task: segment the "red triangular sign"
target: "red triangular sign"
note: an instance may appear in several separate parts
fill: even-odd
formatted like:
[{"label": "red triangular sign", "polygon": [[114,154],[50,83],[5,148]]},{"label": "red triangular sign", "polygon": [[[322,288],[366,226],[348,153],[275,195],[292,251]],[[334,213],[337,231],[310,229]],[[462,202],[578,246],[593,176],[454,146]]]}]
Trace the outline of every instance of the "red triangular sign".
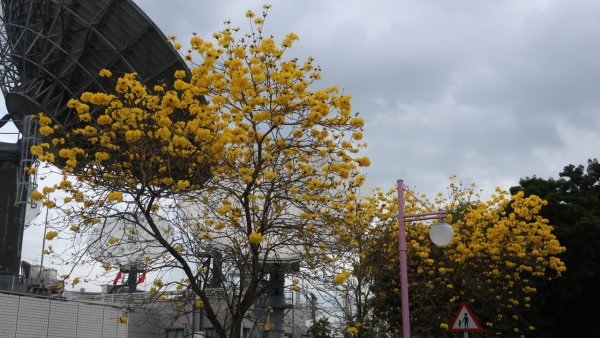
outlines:
[{"label": "red triangular sign", "polygon": [[475,332],[482,331],[482,328],[475,318],[474,316],[465,302],[463,302],[460,307],[449,329],[450,331],[455,332]]}]

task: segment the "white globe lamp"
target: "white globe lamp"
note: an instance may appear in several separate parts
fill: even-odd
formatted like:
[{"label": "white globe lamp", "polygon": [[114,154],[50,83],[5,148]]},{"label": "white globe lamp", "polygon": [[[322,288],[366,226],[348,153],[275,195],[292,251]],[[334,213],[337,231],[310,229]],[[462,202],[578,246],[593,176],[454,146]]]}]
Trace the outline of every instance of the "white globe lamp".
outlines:
[{"label": "white globe lamp", "polygon": [[440,221],[432,226],[430,230],[430,237],[433,243],[439,246],[445,246],[449,244],[453,239],[454,235],[454,231],[451,225],[443,221]]}]

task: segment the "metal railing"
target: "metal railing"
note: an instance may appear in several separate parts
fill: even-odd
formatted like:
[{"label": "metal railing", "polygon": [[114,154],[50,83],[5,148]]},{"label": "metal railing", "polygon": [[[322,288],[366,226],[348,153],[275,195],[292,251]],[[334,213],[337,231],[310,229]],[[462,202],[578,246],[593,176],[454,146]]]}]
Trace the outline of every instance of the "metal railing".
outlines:
[{"label": "metal railing", "polygon": [[17,192],[16,205],[29,204],[35,209],[37,205],[36,201],[31,201],[30,196],[31,192],[37,189],[37,170],[40,163],[36,156],[32,154],[30,150],[32,146],[41,144],[41,138],[38,131],[38,121],[29,115],[23,118],[24,133],[20,136],[20,150],[21,152],[19,168],[17,172]]}]

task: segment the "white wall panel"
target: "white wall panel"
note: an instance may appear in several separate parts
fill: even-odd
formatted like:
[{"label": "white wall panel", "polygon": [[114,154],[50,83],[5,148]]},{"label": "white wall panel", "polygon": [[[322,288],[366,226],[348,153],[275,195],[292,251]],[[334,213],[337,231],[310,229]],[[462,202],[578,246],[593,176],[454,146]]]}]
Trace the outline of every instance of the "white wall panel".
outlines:
[{"label": "white wall panel", "polygon": [[22,294],[16,294],[0,293],[0,337],[5,338],[98,338],[103,337],[118,338],[127,336],[127,324],[117,324],[117,318],[124,315],[122,310],[116,307],[102,304],[94,304]]}]

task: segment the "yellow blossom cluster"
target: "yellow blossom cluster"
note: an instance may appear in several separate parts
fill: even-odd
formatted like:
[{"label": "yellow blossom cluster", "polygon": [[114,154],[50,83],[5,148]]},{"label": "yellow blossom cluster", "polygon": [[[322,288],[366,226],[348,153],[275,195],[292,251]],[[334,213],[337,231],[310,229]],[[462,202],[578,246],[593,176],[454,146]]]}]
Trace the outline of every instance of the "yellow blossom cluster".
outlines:
[{"label": "yellow blossom cluster", "polygon": [[257,233],[253,232],[249,235],[249,240],[251,243],[258,244],[262,242],[263,241],[263,237],[261,233]]},{"label": "yellow blossom cluster", "polygon": [[54,231],[48,231],[45,236],[46,240],[51,240],[58,236],[58,232]]},{"label": "yellow blossom cluster", "polygon": [[345,270],[341,273],[337,274],[334,280],[334,282],[339,284],[343,284],[348,277],[350,277],[351,273],[349,271],[345,271]]}]

